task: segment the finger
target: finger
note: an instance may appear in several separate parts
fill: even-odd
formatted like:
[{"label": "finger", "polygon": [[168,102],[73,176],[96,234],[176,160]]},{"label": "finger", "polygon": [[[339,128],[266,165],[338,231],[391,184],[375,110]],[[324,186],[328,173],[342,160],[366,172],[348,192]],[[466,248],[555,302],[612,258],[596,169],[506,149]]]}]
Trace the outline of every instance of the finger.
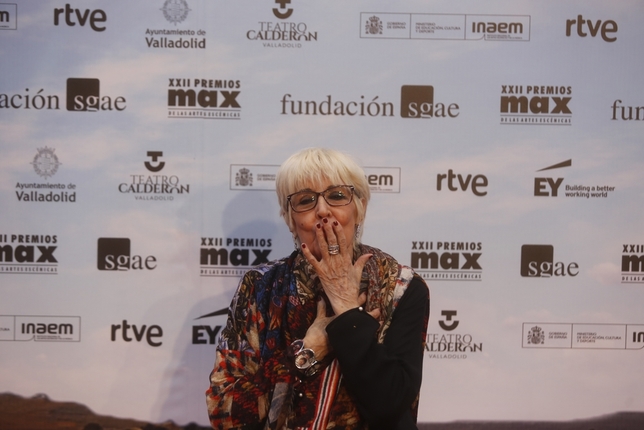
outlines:
[{"label": "finger", "polygon": [[317,273],[319,266],[318,262],[319,263],[317,259],[311,252],[304,242],[301,246],[302,253],[305,258],[313,267],[316,271]]},{"label": "finger", "polygon": [[325,229],[322,225],[323,223],[324,222],[320,221],[316,224],[316,237],[321,251],[328,254],[328,248],[329,244],[327,238],[325,234]]},{"label": "finger", "polygon": [[344,233],[342,225],[335,220],[332,222],[330,222],[338,244],[340,247],[341,251],[348,251],[345,253],[352,257],[352,252],[349,252],[352,245],[347,241],[346,234]]},{"label": "finger", "polygon": [[356,261],[354,265],[355,268],[358,273],[362,273],[364,266],[368,260],[372,257],[373,254],[362,254]]},{"label": "finger", "polygon": [[360,293],[358,300],[361,306],[365,304],[367,300],[367,293],[365,292]]},{"label": "finger", "polygon": [[[367,313],[372,316],[374,319],[379,320],[381,313],[379,308],[376,308],[372,310]],[[379,323],[382,325],[382,322]]]},{"label": "finger", "polygon": [[325,301],[321,296],[318,300],[317,309],[317,314],[316,319],[325,318],[326,316],[326,305]]},{"label": "finger", "polygon": [[332,221],[327,218],[323,218],[322,222],[321,222],[327,243],[330,245],[338,245],[339,241],[337,236],[334,230],[333,223],[336,223],[336,221]]}]

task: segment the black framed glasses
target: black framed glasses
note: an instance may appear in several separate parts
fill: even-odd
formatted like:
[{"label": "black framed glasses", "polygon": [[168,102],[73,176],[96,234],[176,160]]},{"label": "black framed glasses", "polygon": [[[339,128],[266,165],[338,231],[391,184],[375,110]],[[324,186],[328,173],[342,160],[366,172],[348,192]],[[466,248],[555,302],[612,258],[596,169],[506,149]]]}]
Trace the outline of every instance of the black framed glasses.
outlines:
[{"label": "black framed glasses", "polygon": [[287,199],[293,211],[297,213],[305,212],[315,208],[319,199],[319,196],[322,196],[328,205],[334,207],[349,205],[352,201],[354,192],[354,186],[350,185],[334,185],[321,192],[317,192],[310,190],[304,190],[288,195]]}]

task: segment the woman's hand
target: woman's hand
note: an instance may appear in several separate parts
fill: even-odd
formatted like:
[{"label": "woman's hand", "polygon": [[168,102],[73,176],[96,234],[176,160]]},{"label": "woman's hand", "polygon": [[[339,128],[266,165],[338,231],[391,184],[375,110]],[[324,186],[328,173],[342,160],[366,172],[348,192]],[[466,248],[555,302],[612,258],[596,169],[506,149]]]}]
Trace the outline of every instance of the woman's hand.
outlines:
[{"label": "woman's hand", "polygon": [[309,348],[314,351],[316,359],[320,361],[329,353],[331,348],[328,340],[328,336],[326,331],[326,327],[336,316],[326,317],[326,304],[323,298],[320,297],[317,306],[317,317],[307,331],[303,340],[305,348]]},{"label": "woman's hand", "polygon": [[[365,254],[359,257],[354,264],[352,260],[353,254],[353,243],[347,239],[340,223],[330,218],[325,218],[317,224],[316,239],[319,245],[322,255],[319,262],[304,243],[302,247],[303,255],[315,270],[319,278],[335,314],[338,315],[361,305],[365,301],[360,298],[359,290],[362,271],[365,264],[373,254]],[[339,253],[329,253],[329,246],[339,246]]]}]

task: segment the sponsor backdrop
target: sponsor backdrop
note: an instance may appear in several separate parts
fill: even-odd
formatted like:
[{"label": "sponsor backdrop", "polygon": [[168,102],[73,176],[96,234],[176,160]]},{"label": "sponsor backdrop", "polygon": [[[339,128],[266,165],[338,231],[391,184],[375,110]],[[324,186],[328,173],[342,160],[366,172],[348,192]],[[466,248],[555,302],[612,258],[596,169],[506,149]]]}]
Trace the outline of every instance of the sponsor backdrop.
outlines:
[{"label": "sponsor backdrop", "polygon": [[239,277],[251,266],[290,254],[294,244],[279,214],[273,186],[278,165],[303,146],[324,146],[348,151],[363,165],[373,193],[364,230],[364,242],[381,248],[417,270],[430,284],[432,299],[419,418],[422,423],[461,420],[569,420],[625,411],[644,411],[644,378],[640,369],[644,354],[644,228],[642,224],[644,103],[643,4],[639,1],[370,1],[238,0],[234,2],[186,0],[36,1],[0,2],[0,193],[0,378],[3,390],[26,396],[44,393],[56,400],[82,402],[98,413],[154,421],[207,424],[204,395],[213,363],[215,344]]}]

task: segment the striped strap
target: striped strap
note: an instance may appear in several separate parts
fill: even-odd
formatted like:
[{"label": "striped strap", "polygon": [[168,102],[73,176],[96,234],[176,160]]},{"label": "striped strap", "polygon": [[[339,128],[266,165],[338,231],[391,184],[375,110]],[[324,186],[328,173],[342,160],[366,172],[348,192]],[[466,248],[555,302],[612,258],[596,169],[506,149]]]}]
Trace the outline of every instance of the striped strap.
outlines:
[{"label": "striped strap", "polygon": [[318,397],[314,421],[309,429],[310,430],[325,430],[327,426],[331,409],[337,393],[341,377],[341,373],[337,359],[334,359],[330,365],[326,368],[321,376],[322,380]]}]

